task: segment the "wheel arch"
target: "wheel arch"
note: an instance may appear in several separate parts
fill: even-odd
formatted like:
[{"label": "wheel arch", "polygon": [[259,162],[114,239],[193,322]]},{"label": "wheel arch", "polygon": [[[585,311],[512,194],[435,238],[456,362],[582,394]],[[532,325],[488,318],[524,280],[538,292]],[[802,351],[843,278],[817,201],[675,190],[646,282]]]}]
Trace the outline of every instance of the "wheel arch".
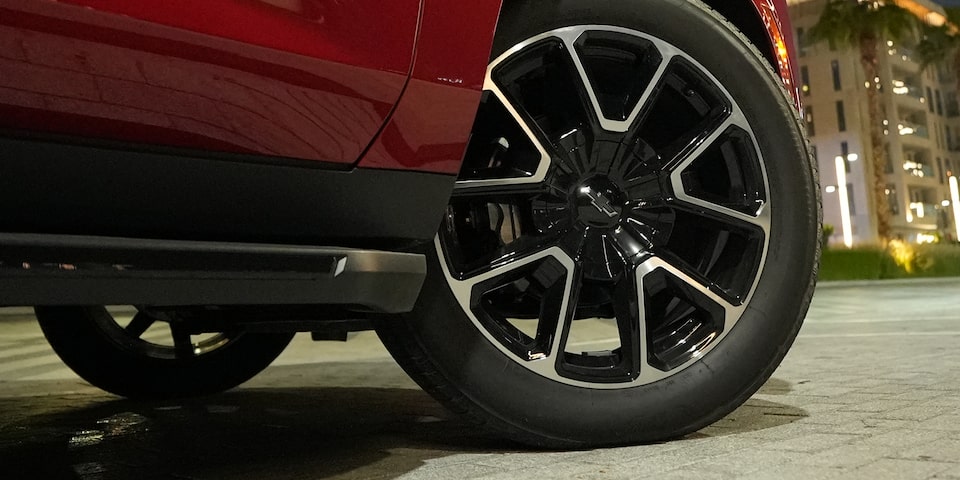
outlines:
[{"label": "wheel arch", "polygon": [[760,13],[754,0],[701,0],[716,11],[735,26],[757,47],[774,69],[778,69],[773,43],[761,17]]}]

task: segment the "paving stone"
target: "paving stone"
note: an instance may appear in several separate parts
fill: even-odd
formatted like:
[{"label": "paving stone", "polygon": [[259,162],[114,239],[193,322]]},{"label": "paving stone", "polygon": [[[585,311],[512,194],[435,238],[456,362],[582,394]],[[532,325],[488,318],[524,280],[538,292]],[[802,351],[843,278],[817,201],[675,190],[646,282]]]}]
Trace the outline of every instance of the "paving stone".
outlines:
[{"label": "paving stone", "polygon": [[909,447],[901,450],[894,455],[895,457],[913,460],[931,461],[953,463],[960,464],[960,440],[951,438],[943,438],[922,445]]},{"label": "paving stone", "polygon": [[885,458],[851,471],[850,475],[856,478],[875,480],[920,480],[925,479],[951,468],[952,464],[918,460],[889,459]]},{"label": "paving stone", "polygon": [[[960,282],[945,280],[943,284],[869,288],[832,287],[818,292],[801,336],[771,380],[745,405],[717,423],[684,439],[659,444],[570,452],[542,452],[505,443],[448,414],[409,380],[390,358],[373,334],[359,334],[346,343],[315,343],[300,335],[272,367],[237,391],[194,405],[179,403],[137,408],[88,386],[59,364],[26,312],[0,316],[0,464],[5,465],[4,478],[57,478],[58,469],[80,465],[88,477],[102,479],[204,478],[275,479],[329,478],[343,480],[415,479],[508,479],[539,478],[585,480],[686,479],[925,479],[960,479],[960,313],[955,304]],[[81,431],[104,429],[96,421],[132,411],[151,420],[151,429],[124,435],[121,442],[93,444],[70,450],[71,458],[60,455],[71,438]],[[959,332],[904,339],[886,333]],[[43,373],[25,375],[30,368],[43,368]]]},{"label": "paving stone", "polygon": [[931,478],[942,479],[948,479],[952,480],[956,479],[960,479],[960,465],[958,465],[946,470],[937,473]]}]

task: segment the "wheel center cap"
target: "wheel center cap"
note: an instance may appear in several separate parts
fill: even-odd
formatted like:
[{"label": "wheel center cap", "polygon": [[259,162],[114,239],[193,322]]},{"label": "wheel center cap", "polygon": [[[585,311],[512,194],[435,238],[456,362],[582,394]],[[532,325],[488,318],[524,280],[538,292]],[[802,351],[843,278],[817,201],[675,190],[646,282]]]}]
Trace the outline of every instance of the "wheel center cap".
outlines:
[{"label": "wheel center cap", "polygon": [[617,200],[617,191],[610,182],[603,179],[594,179],[579,185],[575,191],[578,219],[584,224],[595,227],[612,227],[619,222],[623,208]]}]

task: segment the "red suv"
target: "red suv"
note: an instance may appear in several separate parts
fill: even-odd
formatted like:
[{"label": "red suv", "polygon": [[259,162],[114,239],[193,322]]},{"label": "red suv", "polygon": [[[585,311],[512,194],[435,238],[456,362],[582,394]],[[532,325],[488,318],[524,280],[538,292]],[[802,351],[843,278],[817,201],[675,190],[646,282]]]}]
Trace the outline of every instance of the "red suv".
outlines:
[{"label": "red suv", "polygon": [[80,376],[105,390],[136,399],[215,393],[236,386],[265,368],[300,330],[322,339],[343,338],[348,331],[373,328],[408,373],[445,405],[510,438],[536,445],[567,447],[649,441],[681,436],[721,418],[753,394],[779,364],[800,326],[812,293],[819,241],[819,196],[791,82],[790,32],[784,0],[350,0],[0,0],[0,305],[32,305],[55,352]]}]

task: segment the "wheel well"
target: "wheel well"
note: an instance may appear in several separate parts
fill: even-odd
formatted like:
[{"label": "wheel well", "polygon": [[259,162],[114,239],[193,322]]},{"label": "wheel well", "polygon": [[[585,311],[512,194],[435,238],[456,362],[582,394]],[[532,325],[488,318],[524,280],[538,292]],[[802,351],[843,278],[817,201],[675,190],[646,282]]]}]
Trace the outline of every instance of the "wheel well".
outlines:
[{"label": "wheel well", "polygon": [[756,46],[775,71],[778,71],[778,64],[774,53],[774,49],[770,41],[765,27],[756,8],[750,0],[701,0],[716,11],[734,25],[747,37],[750,42]]}]

